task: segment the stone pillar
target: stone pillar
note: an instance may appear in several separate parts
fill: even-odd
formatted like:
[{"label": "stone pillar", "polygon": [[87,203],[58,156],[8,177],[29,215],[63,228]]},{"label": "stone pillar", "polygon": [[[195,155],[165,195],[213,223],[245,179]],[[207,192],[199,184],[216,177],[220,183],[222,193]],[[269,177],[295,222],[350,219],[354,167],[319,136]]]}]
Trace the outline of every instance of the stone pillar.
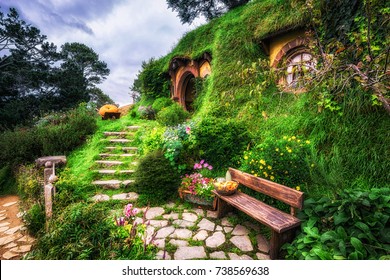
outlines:
[{"label": "stone pillar", "polygon": [[53,190],[54,188],[52,184],[50,183],[49,183],[44,186],[45,210],[47,220],[51,218],[52,216],[52,206]]}]

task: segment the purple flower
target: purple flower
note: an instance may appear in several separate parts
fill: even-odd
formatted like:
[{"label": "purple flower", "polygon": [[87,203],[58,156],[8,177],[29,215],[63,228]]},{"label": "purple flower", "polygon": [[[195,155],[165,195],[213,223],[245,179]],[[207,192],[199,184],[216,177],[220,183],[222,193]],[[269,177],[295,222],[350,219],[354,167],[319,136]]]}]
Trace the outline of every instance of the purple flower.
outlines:
[{"label": "purple flower", "polygon": [[119,226],[124,226],[125,221],[124,217],[119,217],[121,218],[117,218],[116,221],[116,225]]}]

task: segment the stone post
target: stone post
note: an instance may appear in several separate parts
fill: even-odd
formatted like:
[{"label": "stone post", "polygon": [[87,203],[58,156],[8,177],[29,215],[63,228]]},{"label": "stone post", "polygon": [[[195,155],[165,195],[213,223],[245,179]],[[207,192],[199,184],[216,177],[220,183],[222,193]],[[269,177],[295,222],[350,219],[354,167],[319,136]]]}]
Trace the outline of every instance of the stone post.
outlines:
[{"label": "stone post", "polygon": [[51,157],[43,157],[36,160],[36,164],[39,166],[45,166],[44,171],[44,191],[45,207],[46,219],[49,220],[52,216],[53,201],[53,197],[56,192],[56,190],[53,184],[59,178],[55,174],[55,164],[66,164],[66,156],[53,156]]}]

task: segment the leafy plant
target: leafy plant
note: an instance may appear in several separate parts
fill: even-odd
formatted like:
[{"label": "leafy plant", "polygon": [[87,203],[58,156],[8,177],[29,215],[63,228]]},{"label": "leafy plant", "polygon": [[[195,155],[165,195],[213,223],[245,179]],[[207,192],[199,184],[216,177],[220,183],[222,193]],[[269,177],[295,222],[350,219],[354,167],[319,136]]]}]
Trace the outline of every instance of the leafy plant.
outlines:
[{"label": "leafy plant", "polygon": [[131,259],[135,260],[142,259],[153,259],[157,248],[153,245],[154,239],[155,234],[149,237],[147,235],[146,227],[145,212],[141,223],[135,223],[135,217],[139,211],[138,208],[134,208],[132,204],[127,204],[124,208],[124,216],[126,217],[115,218],[115,222],[117,226],[113,231],[113,235],[115,240],[114,250],[115,254],[114,258],[125,259]]},{"label": "leafy plant", "polygon": [[242,159],[241,160],[241,169],[257,177],[262,177],[269,180],[277,182],[281,184],[301,190],[303,186],[310,182],[310,169],[315,167],[315,165],[309,162],[310,146],[311,142],[309,140],[305,140],[298,136],[283,136],[282,138],[276,139],[269,137],[264,141],[248,151],[245,151]]},{"label": "leafy plant", "polygon": [[141,119],[146,119],[151,120],[155,119],[155,113],[157,113],[153,110],[152,106],[139,106],[138,109],[139,114]]},{"label": "leafy plant", "polygon": [[38,236],[38,235],[45,227],[46,218],[45,209],[43,205],[39,203],[36,203],[29,209],[23,217],[23,221],[24,220],[30,234],[34,236]]},{"label": "leafy plant", "polygon": [[245,128],[239,121],[214,118],[207,117],[202,119],[196,126],[193,132],[195,144],[192,147],[193,154],[199,158],[203,158],[208,161],[213,163],[214,168],[220,169],[235,165],[241,152],[247,145],[249,141],[249,135]]},{"label": "leafy plant", "polygon": [[177,171],[172,166],[169,161],[165,158],[164,153],[160,150],[151,152],[141,159],[134,174],[135,181],[134,186],[135,190],[140,194],[145,196],[145,200],[151,204],[155,204],[164,202],[176,195],[178,186],[180,183],[180,177]]},{"label": "leafy plant", "polygon": [[318,200],[311,199],[307,199],[304,205],[304,209],[300,214],[300,218],[304,221],[301,227],[302,231],[292,243],[284,246],[287,252],[286,259],[374,259],[385,258],[390,255],[390,229],[388,226],[390,218],[390,188],[384,188],[380,189],[372,189],[369,191],[354,190],[341,192],[335,201],[324,197]]},{"label": "leafy plant", "polygon": [[170,126],[174,126],[184,122],[189,116],[189,113],[183,109],[183,107],[176,103],[175,103],[170,106],[163,109],[158,113],[156,119],[161,125]]},{"label": "leafy plant", "polygon": [[167,97],[159,97],[153,102],[152,106],[153,110],[157,113],[163,109],[172,105],[173,103],[172,99]]}]

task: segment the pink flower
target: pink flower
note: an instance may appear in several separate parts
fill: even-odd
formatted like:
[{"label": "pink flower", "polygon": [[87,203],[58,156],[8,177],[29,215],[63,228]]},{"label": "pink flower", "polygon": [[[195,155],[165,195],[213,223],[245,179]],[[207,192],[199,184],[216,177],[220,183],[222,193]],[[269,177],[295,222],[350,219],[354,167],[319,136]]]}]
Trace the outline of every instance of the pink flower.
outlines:
[{"label": "pink flower", "polygon": [[213,168],[210,164],[208,167],[209,170],[212,170]]},{"label": "pink flower", "polygon": [[201,164],[197,163],[195,163],[194,168],[195,169],[201,169],[202,168]]},{"label": "pink flower", "polygon": [[207,163],[206,163],[202,166],[205,168],[206,168],[210,165]]},{"label": "pink flower", "polygon": [[134,216],[140,211],[136,208],[134,208],[132,211],[132,215]]},{"label": "pink flower", "polygon": [[130,217],[132,213],[132,209],[133,205],[131,204],[127,204],[125,207],[124,211],[124,215],[128,218]]},{"label": "pink flower", "polygon": [[202,160],[200,161],[200,165],[201,165],[206,161]]},{"label": "pink flower", "polygon": [[191,133],[191,128],[187,126],[186,129],[186,133],[189,134]]}]

